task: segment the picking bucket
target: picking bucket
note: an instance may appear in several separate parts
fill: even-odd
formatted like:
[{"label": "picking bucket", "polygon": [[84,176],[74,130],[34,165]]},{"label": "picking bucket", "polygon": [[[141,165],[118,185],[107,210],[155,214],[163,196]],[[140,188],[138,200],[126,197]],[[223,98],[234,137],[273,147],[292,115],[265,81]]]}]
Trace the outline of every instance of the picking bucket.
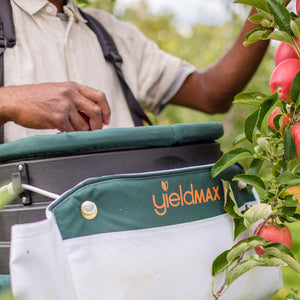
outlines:
[{"label": "picking bucket", "polygon": [[[218,123],[202,123],[115,129],[83,133],[65,133],[52,136],[36,136],[0,146],[0,173],[2,182],[11,182],[22,187],[23,192],[0,212],[0,221],[4,229],[1,233],[1,274],[10,274],[12,290],[16,299],[103,299],[107,300],[130,299],[213,299],[211,293],[211,266],[214,259],[225,250],[231,248],[233,241],[232,219],[224,210],[224,197],[221,179],[231,181],[234,176],[243,172],[239,165],[230,166],[216,178],[211,179],[210,172],[212,166],[221,156],[220,144],[215,141],[223,135],[223,126]],[[258,268],[248,272],[236,281],[225,294],[223,299],[267,299],[281,287],[281,274],[279,268]],[[257,199],[245,189],[240,189],[237,182],[232,182],[232,187],[239,206],[256,203]],[[54,194],[55,200],[48,198]]]}]

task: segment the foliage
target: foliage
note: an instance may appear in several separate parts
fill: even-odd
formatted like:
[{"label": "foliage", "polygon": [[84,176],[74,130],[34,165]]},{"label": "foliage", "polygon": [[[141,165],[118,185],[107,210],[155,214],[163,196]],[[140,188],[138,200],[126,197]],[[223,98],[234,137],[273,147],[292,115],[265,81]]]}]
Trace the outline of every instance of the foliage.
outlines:
[{"label": "foliage", "polygon": [[[297,210],[298,202],[289,192],[289,187],[300,186],[300,163],[296,156],[296,146],[290,129],[298,120],[300,101],[300,71],[294,79],[290,89],[290,93],[292,102],[288,103],[280,100],[277,92],[269,96],[261,92],[243,93],[237,95],[234,102],[239,104],[250,105],[253,109],[246,119],[244,126],[244,132],[234,140],[235,148],[224,154],[212,169],[212,178],[230,165],[247,160],[246,174],[236,176],[233,180],[241,181],[247,184],[249,191],[254,187],[259,192],[261,203],[250,207],[246,207],[241,213],[238,209],[229,182],[223,182],[226,201],[224,209],[233,217],[235,240],[242,233],[249,229],[249,237],[241,240],[234,245],[231,249],[224,252],[217,257],[213,264],[212,273],[214,277],[222,272],[226,272],[224,284],[213,294],[217,300],[235,280],[246,272],[257,266],[287,266],[300,275],[300,266],[292,251],[282,244],[278,243],[271,243],[253,233],[252,227],[258,222],[263,220],[264,224],[270,221],[280,227],[300,220],[300,215]],[[298,16],[285,8],[284,1],[266,0],[259,1],[253,0],[237,0],[236,3],[241,3],[257,7],[257,14],[251,17],[251,21],[269,28],[255,29],[246,36],[245,46],[260,40],[270,39],[288,43],[292,45],[294,36],[299,36]],[[275,107],[279,107],[282,113],[274,119],[275,130],[268,125],[269,118]],[[247,251],[264,246],[265,254],[259,256]],[[282,126],[282,115],[288,116],[292,120],[289,124]],[[288,295],[286,299],[297,299],[296,292]],[[247,143],[243,148],[240,143]]]},{"label": "foliage", "polygon": [[116,2],[116,0],[103,0],[99,1],[95,0],[75,0],[76,4],[81,7],[85,7],[87,6],[95,8],[104,10],[109,12],[113,12],[113,9]]}]

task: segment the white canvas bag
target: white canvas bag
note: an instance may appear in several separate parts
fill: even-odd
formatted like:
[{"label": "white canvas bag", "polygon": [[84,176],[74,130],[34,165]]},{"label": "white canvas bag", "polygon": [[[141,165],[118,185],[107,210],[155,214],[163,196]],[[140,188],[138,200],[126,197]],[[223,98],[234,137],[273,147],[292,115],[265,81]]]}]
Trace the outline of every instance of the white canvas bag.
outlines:
[{"label": "white canvas bag", "polygon": [[[224,201],[220,177],[210,180],[210,166],[204,166],[137,174],[108,176],[86,180],[61,196],[48,207],[46,220],[31,224],[15,225],[12,229],[12,239],[10,264],[12,289],[16,300],[70,300],[126,300],[182,300],[186,299],[201,300],[213,299],[211,292],[211,266],[213,261],[221,252],[232,247],[232,219],[223,210]],[[280,268],[254,268],[235,281],[221,299],[228,300],[258,300],[269,299],[282,285]],[[254,200],[245,189],[240,191],[233,182],[233,188],[237,201],[241,205]],[[238,166],[232,166],[221,174],[223,179],[230,180],[233,176],[242,171]]]}]

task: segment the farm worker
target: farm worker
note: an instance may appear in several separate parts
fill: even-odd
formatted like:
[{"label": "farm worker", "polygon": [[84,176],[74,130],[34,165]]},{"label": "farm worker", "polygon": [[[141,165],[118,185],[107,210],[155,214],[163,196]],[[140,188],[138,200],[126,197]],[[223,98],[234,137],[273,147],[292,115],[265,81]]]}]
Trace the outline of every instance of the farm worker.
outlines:
[{"label": "farm worker", "polygon": [[[105,125],[109,127],[124,127],[133,126],[132,118],[116,75],[111,65],[105,61],[95,34],[88,27],[72,0],[37,0],[33,1],[11,0],[12,10],[17,42],[15,47],[6,49],[4,56],[4,87],[0,89],[0,126],[4,126],[4,141],[7,142],[34,135],[100,129]],[[247,47],[243,46],[245,35],[257,26],[247,20],[231,48],[215,63],[205,70],[198,70],[190,64],[159,49],[156,44],[149,40],[133,25],[118,20],[109,13],[90,8],[85,10],[102,24],[112,36],[123,59],[122,69],[126,80],[138,102],[146,109],[158,114],[168,103],[189,107],[209,114],[226,112],[230,107],[233,97],[244,88],[256,70],[262,59],[268,46],[268,41],[261,41]],[[84,114],[90,119],[88,125],[80,113]],[[253,8],[250,14],[256,13]]]}]

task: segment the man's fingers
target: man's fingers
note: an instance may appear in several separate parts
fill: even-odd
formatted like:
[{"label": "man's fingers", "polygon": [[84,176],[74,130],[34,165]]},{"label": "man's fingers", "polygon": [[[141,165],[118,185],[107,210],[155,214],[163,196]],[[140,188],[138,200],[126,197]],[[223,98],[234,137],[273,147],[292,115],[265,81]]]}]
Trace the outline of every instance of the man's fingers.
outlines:
[{"label": "man's fingers", "polygon": [[[101,115],[102,122],[106,125],[108,125],[110,121],[111,111],[108,102],[104,93],[99,90],[85,86],[79,86],[79,91],[81,95],[87,98],[97,105],[91,106],[82,107],[83,104],[80,105],[79,110],[85,113],[90,119],[90,124],[96,125],[96,121]],[[102,128],[102,123],[101,126]]]},{"label": "man's fingers", "polygon": [[102,129],[103,125],[103,117],[101,108],[96,104],[93,104],[93,106],[91,110],[92,112],[92,114],[88,116],[89,120],[90,131],[91,130],[93,130]]},{"label": "man's fingers", "polygon": [[60,126],[57,126],[57,129],[61,132],[71,132],[76,131],[76,127],[75,129],[71,122],[69,119],[68,121],[64,122],[64,124]]},{"label": "man's fingers", "polygon": [[[70,123],[73,129],[72,131],[87,131],[92,130],[90,126],[90,120],[88,116],[81,112],[74,110],[71,114],[70,112],[69,119]],[[99,129],[101,128],[96,128]]]},{"label": "man's fingers", "polygon": [[89,130],[90,130],[89,117],[85,114],[81,112],[79,112],[80,115],[88,125],[89,126]]}]

